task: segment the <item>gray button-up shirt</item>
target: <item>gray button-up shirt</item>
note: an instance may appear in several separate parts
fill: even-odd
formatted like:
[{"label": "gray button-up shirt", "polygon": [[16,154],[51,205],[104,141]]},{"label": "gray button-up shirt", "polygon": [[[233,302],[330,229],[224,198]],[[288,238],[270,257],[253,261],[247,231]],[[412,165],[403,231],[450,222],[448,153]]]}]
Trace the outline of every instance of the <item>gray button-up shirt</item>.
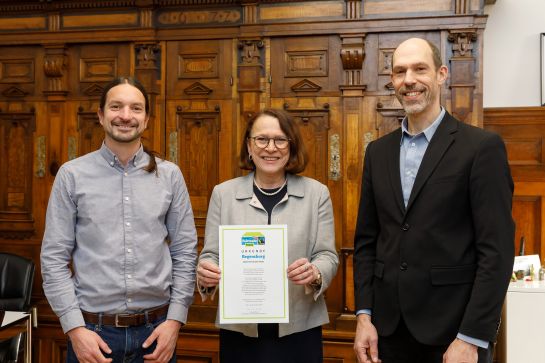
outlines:
[{"label": "gray button-up shirt", "polygon": [[[188,192],[180,169],[173,163],[157,159],[157,173],[149,173],[142,169],[149,162],[149,156],[141,148],[124,168],[115,155],[103,144],[101,149],[66,163],[60,169],[53,185],[46,216],[46,228],[42,245],[41,260],[44,292],[53,310],[59,317],[64,332],[85,324],[81,312],[127,313],[136,312],[169,303],[168,319],[175,319],[185,324],[189,307],[192,302],[195,283],[196,253],[197,237]],[[73,274],[68,266],[71,261]]]}]

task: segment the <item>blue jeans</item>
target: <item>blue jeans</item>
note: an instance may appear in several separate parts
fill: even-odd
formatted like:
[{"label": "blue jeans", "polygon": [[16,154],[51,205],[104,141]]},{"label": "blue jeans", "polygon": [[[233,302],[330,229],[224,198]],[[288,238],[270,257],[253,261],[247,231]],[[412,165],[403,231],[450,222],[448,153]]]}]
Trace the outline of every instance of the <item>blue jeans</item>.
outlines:
[{"label": "blue jeans", "polygon": [[[165,316],[155,321],[143,325],[125,328],[119,328],[112,326],[86,323],[86,328],[95,332],[105,341],[113,352],[110,354],[103,353],[106,358],[112,358],[114,363],[144,363],[143,356],[147,354],[151,354],[154,350],[156,346],[156,342],[146,349],[141,347],[144,342],[158,325],[165,321]],[[70,340],[68,340],[67,363],[77,363],[78,361],[71,344]],[[175,353],[169,363],[176,363]]]}]

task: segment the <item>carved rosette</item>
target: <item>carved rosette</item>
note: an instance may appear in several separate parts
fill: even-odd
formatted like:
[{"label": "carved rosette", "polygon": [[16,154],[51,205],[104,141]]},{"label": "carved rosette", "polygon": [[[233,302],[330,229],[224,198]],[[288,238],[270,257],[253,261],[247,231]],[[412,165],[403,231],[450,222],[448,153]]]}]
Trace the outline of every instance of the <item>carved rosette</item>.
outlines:
[{"label": "carved rosette", "polygon": [[66,53],[66,47],[63,45],[49,45],[45,47],[44,72],[47,78],[47,88],[43,93],[50,95],[59,95],[64,96],[68,93],[66,76],[65,72],[68,64],[68,59]]}]

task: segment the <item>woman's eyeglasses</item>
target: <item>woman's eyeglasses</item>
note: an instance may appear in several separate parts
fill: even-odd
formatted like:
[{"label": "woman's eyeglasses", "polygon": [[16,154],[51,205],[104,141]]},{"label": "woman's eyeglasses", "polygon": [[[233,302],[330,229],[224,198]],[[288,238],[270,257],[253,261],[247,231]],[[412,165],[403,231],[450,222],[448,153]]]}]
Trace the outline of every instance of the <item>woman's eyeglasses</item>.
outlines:
[{"label": "woman's eyeglasses", "polygon": [[254,137],[248,137],[249,139],[253,139],[254,143],[258,148],[263,148],[261,149],[267,148],[271,140],[273,140],[273,143],[277,149],[284,149],[289,146],[290,139],[286,138],[278,137],[280,138],[271,138],[263,136],[256,136]]}]

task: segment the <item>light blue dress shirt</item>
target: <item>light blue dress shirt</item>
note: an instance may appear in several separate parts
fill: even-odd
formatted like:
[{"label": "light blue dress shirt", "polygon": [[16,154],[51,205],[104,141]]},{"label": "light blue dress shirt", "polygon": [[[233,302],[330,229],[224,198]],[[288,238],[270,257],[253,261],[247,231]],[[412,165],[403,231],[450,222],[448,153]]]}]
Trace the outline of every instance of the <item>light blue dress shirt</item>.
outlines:
[{"label": "light blue dress shirt", "polygon": [[[103,143],[101,149],[65,163],[60,169],[55,179],[47,210],[45,232],[42,245],[41,262],[44,292],[53,310],[58,315],[64,332],[85,324],[81,311],[112,313],[131,313],[141,311],[169,303],[167,318],[185,323],[189,307],[193,300],[197,251],[197,236],[188,192],[181,172],[177,165],[157,158],[157,174],[143,170],[150,158],[141,148],[125,167]],[[68,268],[71,261],[74,274]]]},{"label": "light blue dress shirt", "polygon": [[[407,118],[404,118],[401,124],[402,135],[400,142],[400,174],[403,196],[405,207],[407,206],[414,183],[417,174],[427,148],[431,140],[442,120],[445,114],[445,109],[441,107],[441,112],[431,125],[418,134],[414,135],[410,134],[408,130]],[[477,339],[458,333],[457,338],[482,348],[488,348],[489,342]],[[357,311],[357,315],[363,313],[371,315],[371,309],[363,309]]]}]

